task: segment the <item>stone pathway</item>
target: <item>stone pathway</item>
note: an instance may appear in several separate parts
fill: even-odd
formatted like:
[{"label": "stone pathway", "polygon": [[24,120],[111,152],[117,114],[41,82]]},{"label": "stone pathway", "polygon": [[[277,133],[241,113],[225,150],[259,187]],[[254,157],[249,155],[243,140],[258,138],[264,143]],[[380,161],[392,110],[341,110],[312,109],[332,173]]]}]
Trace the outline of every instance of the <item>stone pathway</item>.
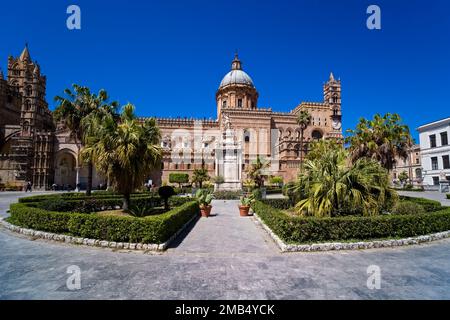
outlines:
[{"label": "stone pathway", "polygon": [[413,191],[399,191],[398,193],[401,195],[407,196],[411,197],[424,198],[441,202],[442,205],[446,206],[450,206],[450,200],[446,198],[446,194],[434,191],[415,192]]},{"label": "stone pathway", "polygon": [[[83,247],[39,240],[33,241],[0,228],[0,299],[234,299],[238,300],[249,299],[450,299],[450,239],[419,246],[358,251],[313,253],[280,253],[260,229],[248,218],[239,218],[235,202],[213,202],[216,216],[199,220],[185,237],[166,252],[159,254],[145,254],[141,252],[119,252],[108,249]],[[70,291],[65,284],[69,276],[66,269],[74,264],[81,269],[81,290]],[[381,270],[381,290],[371,290],[367,288],[367,268],[371,265],[378,265]],[[10,193],[0,193],[0,208],[17,199],[17,195]]]},{"label": "stone pathway", "polygon": [[240,217],[238,207],[239,201],[235,200],[213,200],[211,216],[207,218],[200,218],[195,225],[191,227],[185,237],[181,236],[167,251],[171,254],[179,255],[195,253],[200,253],[213,255],[254,254],[269,254],[277,251],[275,244],[263,230],[255,224],[252,217]]}]

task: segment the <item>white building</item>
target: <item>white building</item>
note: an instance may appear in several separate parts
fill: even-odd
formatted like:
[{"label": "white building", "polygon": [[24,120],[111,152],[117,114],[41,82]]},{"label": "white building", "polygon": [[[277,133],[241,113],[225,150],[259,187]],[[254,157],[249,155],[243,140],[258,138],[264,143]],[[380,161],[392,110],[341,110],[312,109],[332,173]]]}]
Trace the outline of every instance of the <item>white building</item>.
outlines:
[{"label": "white building", "polygon": [[422,126],[418,128],[420,138],[421,160],[423,171],[423,183],[424,187],[432,187],[436,189],[443,186],[447,186],[450,181],[450,147],[449,143],[450,131],[450,117],[445,119],[439,120]]}]

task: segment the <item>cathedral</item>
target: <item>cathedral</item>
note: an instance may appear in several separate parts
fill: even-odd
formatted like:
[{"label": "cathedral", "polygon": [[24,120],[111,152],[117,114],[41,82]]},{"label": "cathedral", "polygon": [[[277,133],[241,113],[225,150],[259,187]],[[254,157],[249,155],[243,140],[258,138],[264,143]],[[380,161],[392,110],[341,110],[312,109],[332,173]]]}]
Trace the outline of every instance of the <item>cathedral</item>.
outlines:
[{"label": "cathedral", "polygon": [[[173,172],[187,172],[191,174],[194,169],[206,167],[211,177],[219,175],[225,178],[225,186],[229,180],[235,186],[248,178],[245,173],[257,156],[271,161],[267,175],[282,176],[285,182],[294,180],[297,175],[301,157],[301,152],[306,153],[308,142],[320,139],[342,139],[341,114],[341,83],[331,73],[328,80],[323,87],[323,102],[303,102],[288,112],[277,112],[269,108],[262,108],[258,106],[259,93],[252,79],[243,69],[242,63],[236,54],[231,64],[231,69],[223,78],[216,93],[217,120],[176,119],[157,119],[162,133],[162,145],[164,154],[161,172],[154,177],[157,185],[169,181],[169,174]],[[297,122],[297,116],[304,109],[311,115],[311,123],[304,132],[304,151],[300,145],[300,128]],[[232,165],[226,165],[231,161]]]},{"label": "cathedral", "polygon": [[[161,166],[150,178],[155,186],[169,182],[169,173],[181,172],[192,174],[193,170],[206,167],[210,176],[223,176],[225,189],[237,189],[246,178],[246,171],[257,156],[270,161],[267,175],[282,176],[285,182],[296,179],[301,157],[307,150],[309,142],[320,139],[342,139],[341,118],[341,83],[331,73],[323,88],[323,102],[303,102],[288,112],[278,112],[257,106],[259,94],[252,79],[243,69],[242,63],[236,54],[231,64],[231,69],[223,78],[216,93],[217,120],[209,120],[178,118],[157,118],[161,130],[163,155]],[[79,160],[80,149],[71,138],[63,123],[55,123],[45,98],[46,78],[41,72],[39,64],[31,59],[27,46],[18,58],[9,57],[6,78],[0,70],[0,184],[20,188],[29,180],[35,189],[48,189],[56,186],[85,187],[87,180],[87,169]],[[311,115],[311,122],[304,132],[304,150],[300,146],[301,129],[297,123],[297,116],[304,109]],[[107,183],[106,179],[94,173],[93,188]]]}]

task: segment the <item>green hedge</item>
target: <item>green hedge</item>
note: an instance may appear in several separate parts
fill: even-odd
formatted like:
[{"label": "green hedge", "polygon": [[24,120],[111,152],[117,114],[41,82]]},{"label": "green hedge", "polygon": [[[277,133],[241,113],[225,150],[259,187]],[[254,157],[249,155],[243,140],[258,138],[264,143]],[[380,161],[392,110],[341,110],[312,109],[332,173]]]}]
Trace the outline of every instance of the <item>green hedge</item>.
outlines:
[{"label": "green hedge", "polygon": [[242,195],[243,195],[242,191],[238,190],[239,191],[227,191],[223,190],[225,191],[215,191],[214,194],[215,199],[222,200],[239,200]]},{"label": "green hedge", "polygon": [[447,194],[447,199],[450,199],[450,194]]},{"label": "green hedge", "polygon": [[31,203],[22,203],[12,204],[10,210],[11,216],[7,219],[11,223],[22,227],[49,232],[70,235],[78,237],[97,239],[110,241],[140,243],[155,243],[159,244],[165,242],[193,217],[199,214],[199,209],[197,201],[191,201],[161,215],[149,216],[143,218],[110,216],[100,216],[92,214],[88,214],[64,212],[54,212],[48,211],[38,208]]},{"label": "green hedge", "polygon": [[366,240],[401,237],[402,238],[427,234],[450,230],[450,208],[446,208],[441,210],[424,214],[408,215],[383,215],[371,217],[351,216],[327,218],[303,217],[294,217],[289,215],[285,212],[258,201],[251,206],[268,227],[284,241],[288,243],[303,243],[337,241]]},{"label": "green hedge", "polygon": [[[85,196],[75,196],[71,195],[67,197],[66,194],[55,194],[50,195],[42,195],[23,198],[19,198],[19,203],[28,203],[35,207],[48,210],[48,204],[52,202],[65,202],[64,210],[60,209],[56,211],[67,211],[88,212],[117,209],[115,208],[121,208],[123,203],[121,195],[98,196],[94,195],[89,197]],[[149,193],[145,194],[136,194],[131,196],[131,205],[152,207],[163,206],[163,200],[158,196],[154,196]],[[168,204],[172,207],[176,207],[192,200],[191,198],[185,197],[171,197]],[[91,210],[87,211],[84,209],[91,208]]]},{"label": "green hedge", "polygon": [[290,199],[286,198],[284,199],[262,199],[261,202],[270,206],[278,209],[285,210],[289,209],[294,206],[293,202]]},{"label": "green hedge", "polygon": [[426,212],[433,212],[438,211],[444,209],[444,208],[439,201],[436,201],[423,198],[418,198],[412,197],[402,196],[401,195],[400,200],[406,201],[413,202],[422,206],[423,206]]}]

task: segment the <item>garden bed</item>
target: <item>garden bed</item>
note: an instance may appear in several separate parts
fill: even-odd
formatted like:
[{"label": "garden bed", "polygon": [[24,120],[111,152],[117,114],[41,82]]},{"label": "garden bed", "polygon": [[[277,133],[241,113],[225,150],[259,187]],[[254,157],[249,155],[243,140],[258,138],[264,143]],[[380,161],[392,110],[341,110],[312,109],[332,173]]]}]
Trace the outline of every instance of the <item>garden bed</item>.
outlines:
[{"label": "garden bed", "polygon": [[[10,208],[10,216],[6,221],[18,227],[85,239],[92,239],[113,242],[151,244],[159,245],[167,242],[173,238],[186,224],[199,215],[198,203],[188,198],[181,198],[174,197],[170,200],[173,206],[178,205],[171,210],[164,213],[142,217],[136,217],[123,215],[71,212],[82,205],[85,200],[70,200],[65,202],[68,206],[66,211],[50,211],[43,208],[43,202],[56,200],[53,196],[41,196],[37,202],[35,196],[32,202],[26,198],[16,204],[12,204]],[[117,197],[103,199],[91,197],[97,207],[98,211],[120,208],[121,200]],[[140,197],[139,201],[155,203],[155,197],[149,198]],[[138,201],[138,199],[133,199],[132,203]]]},{"label": "garden bed", "polygon": [[[253,209],[260,221],[285,245],[306,245],[314,243],[347,242],[393,239],[402,239],[450,231],[450,207],[430,207],[434,210],[421,214],[393,215],[363,216],[348,216],[325,218],[291,216],[286,211],[275,208],[269,204],[258,201],[253,205]],[[429,200],[409,198],[408,200],[427,204]],[[281,206],[280,201],[277,205]]]}]

